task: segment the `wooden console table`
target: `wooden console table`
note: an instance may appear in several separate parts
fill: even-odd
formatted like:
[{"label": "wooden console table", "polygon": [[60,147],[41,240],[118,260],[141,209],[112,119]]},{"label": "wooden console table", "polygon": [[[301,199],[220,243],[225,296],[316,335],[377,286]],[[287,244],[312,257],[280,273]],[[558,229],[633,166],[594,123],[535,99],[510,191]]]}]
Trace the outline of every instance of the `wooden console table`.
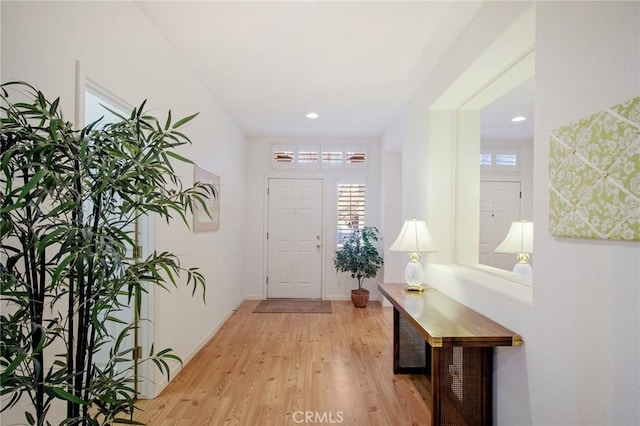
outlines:
[{"label": "wooden console table", "polygon": [[433,288],[426,288],[423,293],[407,292],[404,284],[379,284],[378,289],[394,306],[394,374],[425,374],[431,385],[432,403],[432,425],[492,425],[492,398],[493,348],[497,346],[520,346],[523,342],[519,335],[448,297]]}]

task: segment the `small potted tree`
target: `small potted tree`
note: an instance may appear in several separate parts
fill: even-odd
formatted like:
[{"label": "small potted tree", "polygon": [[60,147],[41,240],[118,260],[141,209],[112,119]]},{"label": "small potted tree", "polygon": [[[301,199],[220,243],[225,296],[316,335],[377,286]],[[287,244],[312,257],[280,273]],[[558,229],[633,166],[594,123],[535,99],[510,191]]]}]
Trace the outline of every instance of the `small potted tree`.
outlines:
[{"label": "small potted tree", "polygon": [[343,245],[335,254],[334,265],[337,272],[346,272],[350,273],[351,277],[357,279],[358,288],[351,291],[351,299],[354,306],[362,308],[366,306],[369,300],[369,290],[363,287],[363,282],[365,278],[371,278],[376,276],[378,271],[383,264],[383,260],[373,242],[378,241],[378,229],[374,227],[364,227],[361,229],[355,229],[344,238]]}]

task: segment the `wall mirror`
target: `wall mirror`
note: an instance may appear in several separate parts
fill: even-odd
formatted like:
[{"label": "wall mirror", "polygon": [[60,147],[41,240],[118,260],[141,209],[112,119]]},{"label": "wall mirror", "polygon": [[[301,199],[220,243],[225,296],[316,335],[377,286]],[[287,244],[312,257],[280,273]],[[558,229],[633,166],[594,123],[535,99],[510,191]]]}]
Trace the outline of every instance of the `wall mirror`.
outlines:
[{"label": "wall mirror", "polygon": [[[525,277],[512,272],[517,262],[517,254],[497,254],[494,249],[505,239],[512,221],[522,219],[532,220],[533,164],[533,125],[528,130],[524,128],[533,122],[533,103],[535,52],[531,51],[523,57],[500,72],[497,77],[489,81],[456,110],[456,226],[455,255],[456,263],[477,268],[526,284],[532,284],[531,277]],[[510,122],[515,115],[528,116],[524,122]]]},{"label": "wall mirror", "polygon": [[479,224],[478,264],[512,271],[517,258],[515,254],[495,252],[495,250],[508,234],[512,222],[522,220],[532,221],[533,211],[532,195],[533,183],[533,108],[534,80],[532,76],[484,107],[480,113],[480,159]]}]

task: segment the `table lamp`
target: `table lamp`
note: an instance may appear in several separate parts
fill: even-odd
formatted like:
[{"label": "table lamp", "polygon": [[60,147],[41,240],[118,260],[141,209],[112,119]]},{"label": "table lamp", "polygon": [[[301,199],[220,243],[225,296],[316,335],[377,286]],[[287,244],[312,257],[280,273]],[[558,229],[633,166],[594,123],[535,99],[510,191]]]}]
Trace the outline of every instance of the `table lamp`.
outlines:
[{"label": "table lamp", "polygon": [[498,253],[516,253],[518,261],[513,268],[513,272],[527,276],[532,276],[533,272],[529,261],[530,256],[533,252],[533,222],[528,222],[524,220],[517,222],[512,222],[510,230],[504,240],[498,246],[494,251]]},{"label": "table lamp", "polygon": [[430,234],[425,221],[419,221],[415,219],[405,221],[405,222],[397,238],[390,248],[391,251],[409,252],[409,262],[405,269],[405,279],[408,291],[423,291],[424,289],[422,285],[424,276],[423,268],[419,261],[421,253],[438,251],[438,248]]}]

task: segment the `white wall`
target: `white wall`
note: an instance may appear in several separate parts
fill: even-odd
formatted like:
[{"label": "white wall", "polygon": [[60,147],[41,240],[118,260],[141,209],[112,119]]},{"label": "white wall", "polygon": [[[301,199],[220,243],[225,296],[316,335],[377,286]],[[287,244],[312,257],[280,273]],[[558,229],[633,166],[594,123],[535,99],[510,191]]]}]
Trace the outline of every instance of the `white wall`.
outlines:
[{"label": "white wall", "polygon": [[403,218],[402,213],[402,195],[399,189],[402,188],[402,154],[399,152],[386,152],[382,158],[382,181],[381,196],[383,208],[381,209],[382,219],[382,223],[387,235],[384,254],[385,264],[383,282],[390,283],[404,282],[404,273],[400,273],[404,270],[409,259],[407,253],[397,252],[391,252],[389,248],[401,231],[404,221],[411,218]]},{"label": "white wall", "polygon": [[[640,84],[639,4],[630,2],[540,2],[535,4],[536,74],[535,78],[534,207],[536,262],[533,288],[450,263],[453,249],[434,255],[426,270],[428,283],[522,335],[525,343],[522,348],[498,348],[494,362],[494,423],[502,425],[622,425],[639,424],[640,378],[639,354],[640,243],[551,238],[548,232],[548,135],[552,129],[638,95]],[[455,120],[448,120],[446,111],[429,111],[430,106],[470,64],[465,58],[475,57],[493,42],[491,28],[504,28],[518,16],[515,3],[490,3],[485,6],[444,60],[429,76],[427,83],[383,139],[403,133],[403,155],[421,155],[422,166],[413,161],[403,161],[403,187],[422,169],[422,178],[428,181],[424,208],[430,223],[434,223],[434,237],[447,246],[457,232],[449,217],[456,212],[451,199],[457,188],[450,174],[456,160],[443,141]],[[403,210],[415,208],[415,201],[403,200]]]},{"label": "white wall", "polygon": [[[351,290],[357,287],[357,283],[346,274],[336,274],[333,264],[336,242],[336,183],[339,178],[347,181],[351,178],[366,180],[367,187],[366,226],[374,226],[379,228],[382,239],[381,246],[391,245],[381,223],[380,214],[380,166],[379,143],[376,139],[332,138],[259,137],[248,137],[246,153],[246,207],[247,211],[244,291],[247,298],[260,299],[266,298],[266,257],[267,207],[266,189],[269,178],[322,178],[324,191],[323,198],[323,257],[322,298],[328,300],[349,300]],[[307,145],[366,145],[368,149],[368,169],[273,169],[271,163],[271,152],[273,144],[298,146]],[[378,299],[376,279],[365,280],[365,287],[371,291],[371,300]],[[384,270],[378,274],[381,279]]]},{"label": "white wall", "polygon": [[637,266],[640,261],[640,243],[581,240],[551,237],[548,232],[548,168],[549,134],[552,130],[640,94],[638,74],[640,63],[638,3],[610,3],[544,3],[537,6],[537,52],[536,71],[534,196],[537,208],[534,213],[536,257],[535,285],[529,357],[533,419],[536,424],[564,423],[583,424],[639,424],[640,380],[639,324],[637,320],[639,311],[640,276]]},{"label": "white wall", "polygon": [[[75,61],[79,59],[85,76],[134,106],[147,99],[150,113],[164,117],[170,107],[174,119],[196,112],[201,114],[183,130],[194,142],[180,153],[195,160],[200,166],[221,176],[221,228],[219,232],[193,233],[178,219],[168,225],[158,220],[156,225],[156,247],[158,251],[170,251],[179,255],[184,267],[199,266],[207,281],[206,305],[199,292],[191,298],[191,289],[181,285],[170,293],[161,290],[155,291],[155,348],[170,347],[187,362],[211,336],[243,298],[242,287],[243,232],[244,192],[244,136],[212,96],[132,2],[2,2],[2,81],[17,79],[33,83],[51,98],[60,96],[65,117],[71,121],[74,116],[75,79],[74,72]],[[181,166],[178,170],[187,184],[193,181],[192,166]],[[156,376],[156,394],[165,384],[164,378]],[[176,365],[171,378],[178,372],[180,366]]]}]

